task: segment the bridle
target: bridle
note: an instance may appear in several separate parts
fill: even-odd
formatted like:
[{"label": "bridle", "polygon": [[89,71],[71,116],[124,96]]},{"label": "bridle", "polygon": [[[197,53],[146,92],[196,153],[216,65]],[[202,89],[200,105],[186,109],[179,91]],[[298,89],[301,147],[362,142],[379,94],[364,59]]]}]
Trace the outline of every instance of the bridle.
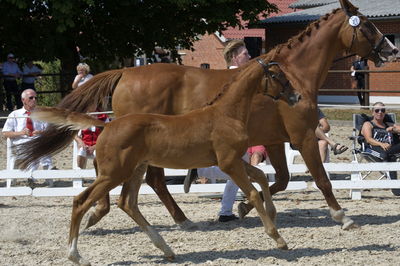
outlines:
[{"label": "bridle", "polygon": [[[368,42],[370,44],[371,48],[370,52],[364,57],[368,59],[371,55],[375,55],[379,57],[379,53],[381,52],[383,44],[384,44],[385,40],[385,36],[383,35],[377,43],[369,37],[369,35],[362,26],[364,23],[361,22],[361,20],[360,20],[360,24],[359,24],[355,26],[350,25],[353,27],[353,31],[352,40],[349,48],[348,51],[349,52],[352,50],[354,42],[357,36],[357,30],[358,28]],[[349,19],[354,16],[356,16],[351,14],[347,11],[346,10],[346,14]],[[358,18],[359,17],[366,17],[363,15],[357,15]]]},{"label": "bridle", "polygon": [[[286,91],[290,90],[290,83],[283,72],[280,68],[278,62],[271,61],[267,63],[266,63],[261,59],[259,58],[255,60],[262,66],[267,79],[270,78],[278,82],[281,88],[281,89],[278,95],[273,95],[269,93],[268,92],[268,88],[264,90],[263,94],[270,97],[274,100],[278,100],[284,96],[287,96],[288,104],[292,105],[300,100],[301,96],[299,94],[295,93],[290,94]],[[273,66],[277,66],[280,70],[280,72],[276,73],[269,70]]]},{"label": "bridle", "polygon": [[[347,49],[347,55],[334,60],[333,63],[352,57],[356,55],[356,53],[354,53],[350,54],[351,51],[353,47],[354,42],[357,36],[357,29],[361,30],[360,31],[370,44],[371,48],[370,52],[363,58],[368,58],[372,56],[373,55],[377,56],[379,59],[379,54],[381,51],[385,40],[385,36],[383,35],[377,43],[370,39],[364,28],[363,29],[361,21],[360,19],[360,24],[356,26],[352,26],[353,30],[352,38],[351,43],[349,49]],[[346,14],[348,19],[349,19],[354,16],[361,17],[366,17],[363,15],[354,15],[347,11],[345,11]]]}]

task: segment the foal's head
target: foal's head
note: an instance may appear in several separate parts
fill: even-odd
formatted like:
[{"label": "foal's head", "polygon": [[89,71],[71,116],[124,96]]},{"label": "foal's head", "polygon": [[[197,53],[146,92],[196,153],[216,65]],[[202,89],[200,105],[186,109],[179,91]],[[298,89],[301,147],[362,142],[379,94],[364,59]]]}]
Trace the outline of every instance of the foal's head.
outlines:
[{"label": "foal's head", "polygon": [[384,62],[393,60],[398,51],[398,50],[368,19],[357,10],[359,9],[355,7],[347,0],[340,0],[340,4],[348,19],[343,27],[342,36],[342,41],[348,52],[355,53],[374,62],[375,66],[379,67]]}]

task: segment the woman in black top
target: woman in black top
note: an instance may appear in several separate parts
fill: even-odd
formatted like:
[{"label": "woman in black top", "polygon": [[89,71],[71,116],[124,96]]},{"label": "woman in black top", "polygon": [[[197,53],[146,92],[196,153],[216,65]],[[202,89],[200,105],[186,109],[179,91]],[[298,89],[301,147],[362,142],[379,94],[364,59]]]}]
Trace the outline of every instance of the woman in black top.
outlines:
[{"label": "woman in black top", "polygon": [[[382,102],[378,102],[373,105],[373,111],[372,113],[373,119],[364,123],[361,130],[361,134],[364,136],[367,146],[367,150],[370,150],[372,155],[379,158],[383,161],[396,162],[397,157],[400,153],[400,145],[398,135],[400,132],[400,126],[395,124],[391,123],[384,122],[386,111],[385,106]],[[391,179],[397,179],[397,172],[390,172]],[[400,189],[392,189],[393,193],[398,196],[400,195]]]}]

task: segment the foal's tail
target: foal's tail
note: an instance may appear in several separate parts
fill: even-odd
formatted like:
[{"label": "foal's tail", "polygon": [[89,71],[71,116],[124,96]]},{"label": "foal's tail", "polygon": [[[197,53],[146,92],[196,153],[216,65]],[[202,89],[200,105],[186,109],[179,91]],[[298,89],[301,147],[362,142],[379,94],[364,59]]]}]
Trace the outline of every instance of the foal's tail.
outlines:
[{"label": "foal's tail", "polygon": [[[104,110],[108,102],[108,98],[112,95],[123,73],[127,69],[121,69],[104,72],[96,75],[85,83],[72,91],[71,93],[64,97],[57,107],[67,109],[72,111],[84,113],[91,109],[98,108]],[[14,154],[18,159],[16,163],[17,167],[24,169],[31,165],[41,158],[47,155],[53,155],[59,152],[68,146],[74,138],[77,133],[76,127],[61,127],[53,125],[49,125],[41,135],[25,143],[17,145],[13,150]]]}]

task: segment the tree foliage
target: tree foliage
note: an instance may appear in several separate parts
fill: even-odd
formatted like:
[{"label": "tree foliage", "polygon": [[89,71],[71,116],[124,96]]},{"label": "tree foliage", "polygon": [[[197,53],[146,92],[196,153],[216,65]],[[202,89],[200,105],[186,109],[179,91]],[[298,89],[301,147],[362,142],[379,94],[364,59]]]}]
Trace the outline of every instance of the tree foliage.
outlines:
[{"label": "tree foliage", "polygon": [[240,25],[241,19],[247,21],[251,24],[257,22],[259,13],[266,15],[277,10],[275,5],[262,0],[112,0],[0,0],[0,53],[3,59],[7,53],[12,52],[22,59],[30,58],[34,60],[50,61],[61,59],[62,68],[74,71],[75,66],[79,59],[76,47],[80,48],[82,54],[93,61],[110,62],[117,58],[131,57],[138,52],[151,53],[156,45],[168,49],[175,49],[178,45],[183,48],[190,48],[198,35],[224,30],[229,26],[235,26]]}]

